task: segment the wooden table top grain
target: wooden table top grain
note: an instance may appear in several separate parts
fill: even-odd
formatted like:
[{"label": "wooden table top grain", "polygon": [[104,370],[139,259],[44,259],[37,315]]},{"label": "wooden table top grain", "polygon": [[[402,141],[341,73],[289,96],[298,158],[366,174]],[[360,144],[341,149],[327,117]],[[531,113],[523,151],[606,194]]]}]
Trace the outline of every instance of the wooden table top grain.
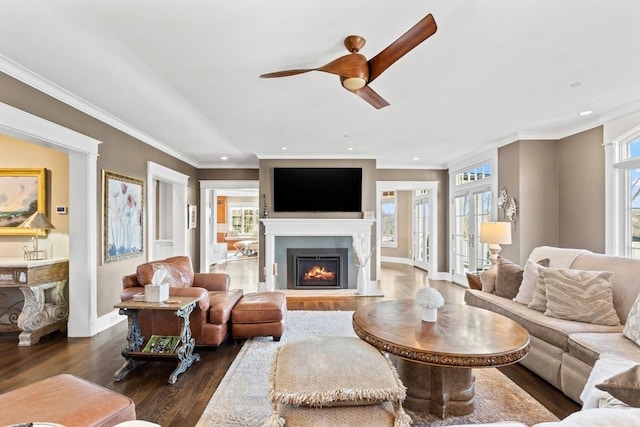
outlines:
[{"label": "wooden table top grain", "polygon": [[127,309],[148,309],[157,310],[176,311],[193,303],[199,300],[199,297],[173,296],[164,302],[160,303],[155,302],[135,301],[131,299],[123,301],[114,305],[114,308]]},{"label": "wooden table top grain", "polygon": [[353,327],[358,336],[381,350],[405,359],[439,366],[460,367],[495,367],[515,363],[526,355],[530,348],[530,341],[528,332],[516,322],[502,315],[486,310],[461,304],[446,304],[438,310],[438,320],[432,323],[421,321],[420,310],[413,299],[377,302],[357,309],[353,316]]}]

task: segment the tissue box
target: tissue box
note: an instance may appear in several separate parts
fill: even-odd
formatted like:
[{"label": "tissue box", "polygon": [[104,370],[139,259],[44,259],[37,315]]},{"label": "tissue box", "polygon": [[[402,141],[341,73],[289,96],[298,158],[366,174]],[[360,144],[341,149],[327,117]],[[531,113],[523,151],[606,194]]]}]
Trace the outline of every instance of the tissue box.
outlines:
[{"label": "tissue box", "polygon": [[145,285],[145,302],[154,302],[158,303],[166,301],[169,297],[169,284],[163,284],[159,285]]}]

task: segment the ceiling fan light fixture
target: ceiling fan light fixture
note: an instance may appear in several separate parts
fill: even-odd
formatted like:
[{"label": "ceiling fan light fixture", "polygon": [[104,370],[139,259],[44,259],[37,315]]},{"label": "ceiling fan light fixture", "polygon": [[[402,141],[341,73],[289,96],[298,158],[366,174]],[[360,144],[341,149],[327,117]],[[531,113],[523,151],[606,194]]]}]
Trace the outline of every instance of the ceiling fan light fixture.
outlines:
[{"label": "ceiling fan light fixture", "polygon": [[348,77],[343,80],[342,83],[345,88],[351,90],[357,90],[363,88],[366,84],[367,83],[365,79],[358,77]]}]

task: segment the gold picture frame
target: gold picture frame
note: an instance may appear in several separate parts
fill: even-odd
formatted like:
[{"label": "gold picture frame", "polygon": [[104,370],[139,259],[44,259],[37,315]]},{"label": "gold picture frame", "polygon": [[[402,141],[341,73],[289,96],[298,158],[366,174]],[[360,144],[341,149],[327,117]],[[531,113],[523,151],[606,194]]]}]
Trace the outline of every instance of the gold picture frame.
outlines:
[{"label": "gold picture frame", "polygon": [[46,215],[46,168],[0,168],[0,235],[9,236],[36,236],[46,236],[46,230],[24,229],[17,227],[38,210]]},{"label": "gold picture frame", "polygon": [[103,236],[102,252],[103,264],[143,255],[144,251],[144,181],[139,179],[102,169],[103,193],[103,221],[102,228]]}]

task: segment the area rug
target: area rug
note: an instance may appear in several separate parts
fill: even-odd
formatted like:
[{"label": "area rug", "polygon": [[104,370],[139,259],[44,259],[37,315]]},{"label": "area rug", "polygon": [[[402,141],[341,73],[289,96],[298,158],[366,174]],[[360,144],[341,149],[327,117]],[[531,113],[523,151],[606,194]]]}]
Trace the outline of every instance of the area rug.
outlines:
[{"label": "area rug", "polygon": [[[289,311],[284,334],[280,342],[275,342],[270,338],[255,338],[246,341],[209,402],[196,427],[231,426],[261,426],[271,412],[271,407],[268,397],[268,374],[277,348],[287,341],[313,336],[355,336],[351,325],[352,311]],[[556,417],[533,398],[495,368],[473,370],[476,377],[475,411],[471,415],[440,420],[431,415],[407,411],[413,420],[412,426],[421,427],[428,427],[507,421],[519,421],[529,425],[546,421],[558,421]]]}]

